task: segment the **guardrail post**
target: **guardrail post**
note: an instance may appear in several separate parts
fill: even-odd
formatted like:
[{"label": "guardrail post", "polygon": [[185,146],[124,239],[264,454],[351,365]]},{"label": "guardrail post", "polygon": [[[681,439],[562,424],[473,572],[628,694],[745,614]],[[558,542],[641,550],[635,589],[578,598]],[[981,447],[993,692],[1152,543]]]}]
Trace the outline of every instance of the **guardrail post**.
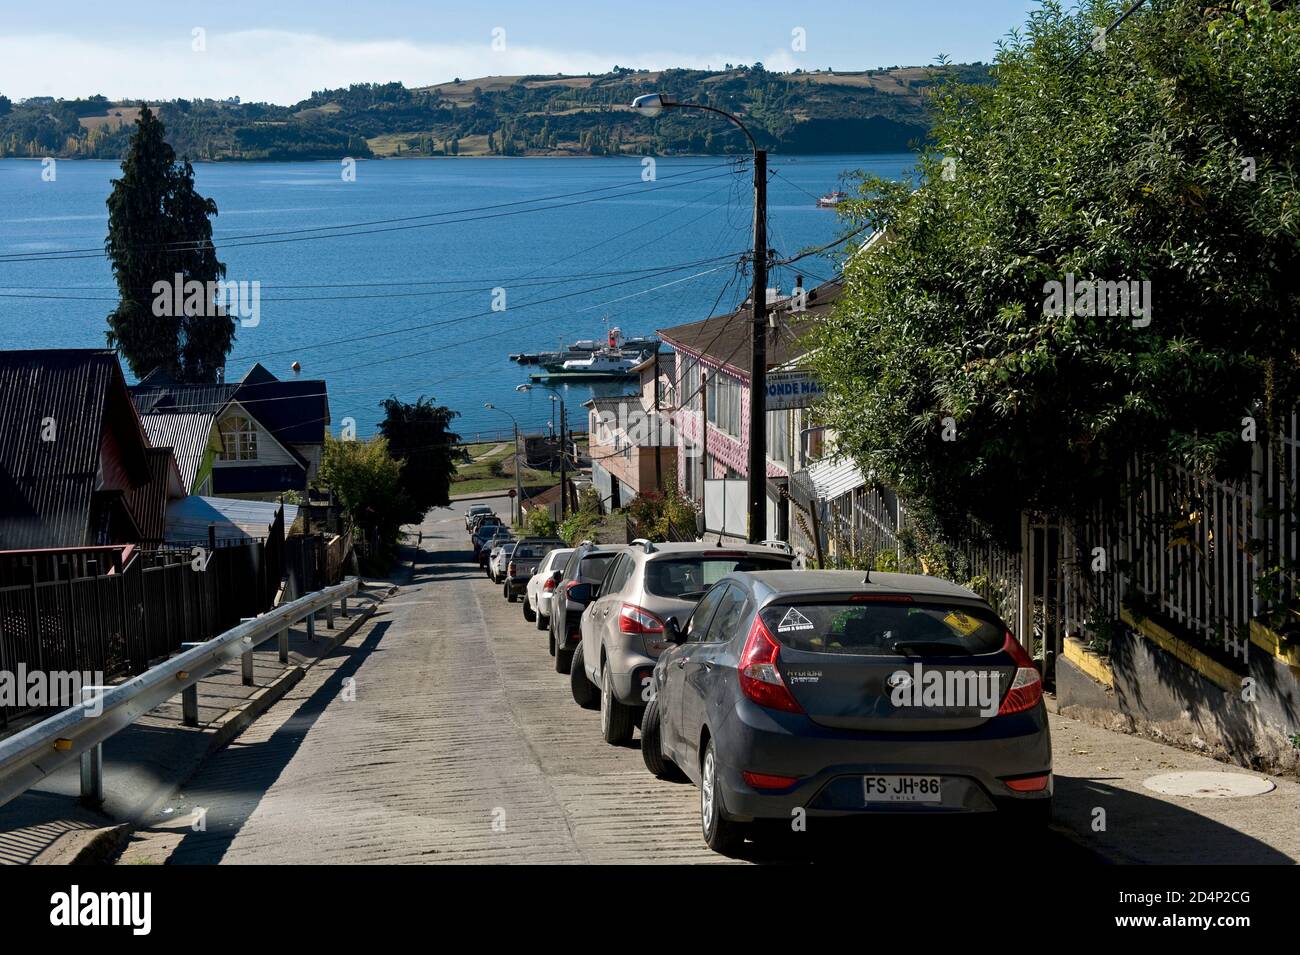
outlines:
[{"label": "guardrail post", "polygon": [[326,605],[326,621],[327,629],[334,630],[334,607],[332,602]]},{"label": "guardrail post", "polygon": [[96,807],[103,803],[103,745],[99,743],[80,755],[80,801],[87,806]]},{"label": "guardrail post", "polygon": [[[253,649],[251,646],[242,655],[241,660],[242,682],[246,686],[254,686]],[[245,623],[256,618],[241,618],[241,623]],[[245,638],[246,643],[250,642],[252,638]]]},{"label": "guardrail post", "polygon": [[[101,743],[80,755],[80,799],[83,804],[90,807],[98,807],[103,801],[103,752]],[[84,685],[82,689],[82,703],[87,709],[88,715],[99,716],[102,712],[102,694],[112,688],[104,685]]]},{"label": "guardrail post", "polygon": [[[197,681],[182,691],[182,720],[184,726],[197,726],[199,722],[198,685]],[[202,645],[197,642],[181,643],[181,651]]]},{"label": "guardrail post", "polygon": [[289,644],[289,640],[290,632],[287,627],[279,632],[279,662],[288,664]]},{"label": "guardrail post", "polygon": [[315,612],[313,611],[307,615],[305,619],[306,621],[307,635],[309,640],[315,640]]},{"label": "guardrail post", "polygon": [[349,615],[347,594],[344,594],[340,599],[340,611],[343,618],[347,619]]}]

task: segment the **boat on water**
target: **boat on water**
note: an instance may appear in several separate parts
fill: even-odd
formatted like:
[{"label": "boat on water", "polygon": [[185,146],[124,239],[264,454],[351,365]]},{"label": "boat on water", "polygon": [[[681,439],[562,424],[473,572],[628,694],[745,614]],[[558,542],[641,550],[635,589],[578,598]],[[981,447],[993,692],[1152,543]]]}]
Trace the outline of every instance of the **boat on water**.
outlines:
[{"label": "boat on water", "polygon": [[550,372],[557,373],[562,372],[566,362],[585,359],[602,350],[615,350],[640,361],[654,353],[660,346],[660,340],[654,335],[624,338],[619,327],[610,329],[606,341],[592,340],[579,340],[567,345],[562,345],[559,351],[548,352],[511,354],[510,359],[520,364],[536,364]]},{"label": "boat on water", "polygon": [[846,201],[848,197],[846,193],[842,191],[834,191],[823,195],[816,200],[816,206],[826,208],[833,208]]},{"label": "boat on water", "polygon": [[530,378],[535,381],[542,380],[613,380],[634,377],[633,369],[643,360],[640,353],[627,354],[618,349],[607,348],[583,357],[568,359],[556,368],[547,368],[546,371],[532,374]]}]

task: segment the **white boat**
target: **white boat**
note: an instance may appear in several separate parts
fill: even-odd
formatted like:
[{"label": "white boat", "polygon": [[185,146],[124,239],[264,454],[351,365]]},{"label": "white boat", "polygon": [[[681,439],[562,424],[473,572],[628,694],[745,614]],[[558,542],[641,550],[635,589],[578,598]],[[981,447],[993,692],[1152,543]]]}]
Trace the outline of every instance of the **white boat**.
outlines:
[{"label": "white boat", "polygon": [[571,373],[613,375],[628,375],[636,363],[636,359],[625,355],[619,351],[605,349],[592,354],[590,357],[564,361],[562,371],[567,374]]},{"label": "white boat", "polygon": [[847,193],[840,191],[834,191],[819,197],[816,201],[817,207],[834,207],[842,203],[847,200]]}]

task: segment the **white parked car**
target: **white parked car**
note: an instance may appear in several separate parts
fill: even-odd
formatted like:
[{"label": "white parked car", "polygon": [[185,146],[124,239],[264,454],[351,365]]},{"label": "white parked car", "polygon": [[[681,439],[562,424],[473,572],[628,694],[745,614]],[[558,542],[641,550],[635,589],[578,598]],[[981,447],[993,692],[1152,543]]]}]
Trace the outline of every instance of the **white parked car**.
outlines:
[{"label": "white parked car", "polygon": [[549,552],[540,564],[536,573],[529,579],[522,604],[525,619],[536,624],[537,630],[547,630],[549,625],[550,601],[560,573],[574,548],[557,548]]},{"label": "white parked car", "polygon": [[488,563],[487,571],[490,578],[494,583],[501,583],[504,578],[507,564],[517,544],[517,540],[513,538],[508,538],[500,541],[492,547]]}]

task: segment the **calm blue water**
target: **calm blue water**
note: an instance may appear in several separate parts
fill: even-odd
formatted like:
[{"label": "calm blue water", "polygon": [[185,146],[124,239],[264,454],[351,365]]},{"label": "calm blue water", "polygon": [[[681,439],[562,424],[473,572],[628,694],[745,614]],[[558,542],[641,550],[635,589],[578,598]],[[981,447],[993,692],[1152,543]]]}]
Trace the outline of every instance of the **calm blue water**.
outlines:
[{"label": "calm blue water", "polygon": [[[608,322],[632,336],[699,319],[737,304],[746,281],[731,265],[715,261],[668,273],[631,272],[740,254],[750,242],[752,173],[717,156],[658,160],[656,182],[643,182],[637,159],[489,159],[359,162],[355,181],[343,181],[338,163],[200,164],[196,168],[197,187],[220,207],[213,231],[230,279],[261,282],[260,324],[239,329],[227,374],[239,378],[256,359],[284,378],[296,359],[304,377],[327,379],[335,434],[343,416],[356,418],[359,436],[372,434],[382,398],[428,396],[461,412],[456,428],[464,435],[511,426],[509,417],[482,407],[491,401],[534,429],[551,419],[547,392],[516,393],[531,368],[510,362],[510,352],[552,350],[563,341],[603,337]],[[93,254],[59,261],[0,262],[0,348],[101,347],[115,289],[106,258]],[[56,181],[42,181],[39,161],[0,160],[0,255],[102,247],[107,219],[104,202],[119,165],[100,161],[58,161]],[[782,257],[833,240],[840,229],[835,212],[814,207],[814,197],[837,187],[845,170],[866,169],[898,179],[907,176],[914,160],[905,155],[770,158],[769,217],[772,245]],[[478,210],[442,218],[356,227],[365,234],[302,241],[302,230],[457,211]],[[830,257],[798,263],[809,286],[835,273]],[[494,206],[603,188],[607,191],[552,200],[553,210],[512,214],[531,205]],[[567,404],[578,415],[593,386],[565,386]],[[777,271],[770,284],[793,287],[793,271]],[[496,287],[505,288],[505,311],[491,311]],[[627,389],[618,383],[594,387],[616,394]]]}]

